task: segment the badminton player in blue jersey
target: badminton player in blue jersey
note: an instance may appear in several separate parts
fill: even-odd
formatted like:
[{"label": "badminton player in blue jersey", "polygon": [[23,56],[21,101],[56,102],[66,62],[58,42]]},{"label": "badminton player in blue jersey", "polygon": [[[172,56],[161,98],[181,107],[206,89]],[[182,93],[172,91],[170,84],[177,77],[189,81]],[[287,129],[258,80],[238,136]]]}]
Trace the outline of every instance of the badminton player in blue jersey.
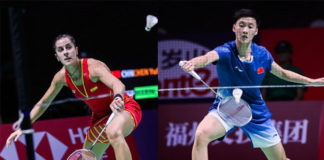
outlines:
[{"label": "badminton player in blue jersey", "polygon": [[[261,84],[266,72],[270,72],[279,78],[296,83],[309,84],[324,84],[324,78],[314,79],[309,78],[281,68],[273,59],[271,55],[267,49],[252,42],[253,38],[258,34],[258,30],[259,20],[253,11],[249,9],[241,9],[234,13],[233,31],[237,39],[226,43],[203,55],[183,62],[182,69],[187,72],[193,71],[196,68],[200,68],[215,62],[219,80],[219,86],[253,86]],[[247,102],[252,109],[252,120],[247,124],[241,128],[250,139],[254,148],[261,148],[268,160],[286,160],[287,158],[278,133],[270,121],[271,114],[267,108],[265,103],[258,88],[243,89],[243,94],[241,98]],[[207,147],[210,142],[216,139],[220,139],[231,132],[236,127],[227,122],[222,119],[216,110],[221,97],[232,96],[232,89],[218,89],[218,94],[208,113],[200,123],[195,134],[195,139],[192,151],[192,160],[208,160],[208,151]]]}]

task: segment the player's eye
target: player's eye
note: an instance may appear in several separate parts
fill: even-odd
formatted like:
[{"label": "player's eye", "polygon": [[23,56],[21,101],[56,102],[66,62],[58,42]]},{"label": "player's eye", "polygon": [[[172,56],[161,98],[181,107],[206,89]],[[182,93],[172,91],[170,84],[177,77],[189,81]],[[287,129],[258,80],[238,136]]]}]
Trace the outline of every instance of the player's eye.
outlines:
[{"label": "player's eye", "polygon": [[67,48],[68,50],[72,48],[73,47],[69,44],[67,44],[66,46],[66,50]]},{"label": "player's eye", "polygon": [[245,23],[241,22],[239,24],[240,27],[245,27]]},{"label": "player's eye", "polygon": [[58,47],[57,50],[57,52],[62,52],[63,51],[63,47]]}]

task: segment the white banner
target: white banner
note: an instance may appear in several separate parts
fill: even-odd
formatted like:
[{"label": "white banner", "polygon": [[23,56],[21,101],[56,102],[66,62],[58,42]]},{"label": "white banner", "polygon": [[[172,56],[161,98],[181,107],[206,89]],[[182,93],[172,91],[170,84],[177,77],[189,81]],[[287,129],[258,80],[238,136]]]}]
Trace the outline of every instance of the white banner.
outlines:
[{"label": "white banner", "polygon": [[[209,51],[212,50],[197,43],[184,40],[162,40],[158,42],[158,62],[159,74],[158,78],[159,84],[159,89],[177,88],[200,87],[204,87],[204,85],[199,81],[195,79],[189,74],[183,71],[178,65],[180,60],[190,60],[191,58],[203,55]],[[212,92],[207,89],[205,90],[193,90],[171,91],[167,91],[159,92],[159,99],[180,98],[211,98],[216,96]],[[215,65],[209,65],[204,68],[197,69],[195,70],[205,82],[211,86],[214,86],[218,84],[218,81],[216,67]]]}]

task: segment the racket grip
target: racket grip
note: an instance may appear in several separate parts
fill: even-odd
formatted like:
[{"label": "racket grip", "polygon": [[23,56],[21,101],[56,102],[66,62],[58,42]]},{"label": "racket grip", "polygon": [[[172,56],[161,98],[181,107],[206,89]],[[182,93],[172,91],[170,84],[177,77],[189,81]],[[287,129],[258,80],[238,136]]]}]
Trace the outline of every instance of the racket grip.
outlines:
[{"label": "racket grip", "polygon": [[[196,79],[200,81],[201,79],[201,77],[194,71],[189,71],[188,73],[190,74]],[[183,61],[180,61],[179,64],[180,67],[182,67],[184,63]]]}]

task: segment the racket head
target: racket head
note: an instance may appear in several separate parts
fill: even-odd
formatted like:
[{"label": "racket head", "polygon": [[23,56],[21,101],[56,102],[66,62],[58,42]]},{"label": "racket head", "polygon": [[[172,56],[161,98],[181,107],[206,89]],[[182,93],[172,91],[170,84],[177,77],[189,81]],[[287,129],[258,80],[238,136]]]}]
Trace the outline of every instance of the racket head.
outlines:
[{"label": "racket head", "polygon": [[66,159],[69,160],[97,160],[97,158],[95,154],[95,153],[90,150],[86,149],[79,149],[75,151]]},{"label": "racket head", "polygon": [[219,102],[217,109],[217,111],[220,116],[224,121],[229,123],[235,126],[240,127],[244,126],[245,125],[251,121],[252,117],[252,110],[248,103],[245,100],[241,99],[240,99],[239,103],[236,102],[234,97],[226,97]]}]

